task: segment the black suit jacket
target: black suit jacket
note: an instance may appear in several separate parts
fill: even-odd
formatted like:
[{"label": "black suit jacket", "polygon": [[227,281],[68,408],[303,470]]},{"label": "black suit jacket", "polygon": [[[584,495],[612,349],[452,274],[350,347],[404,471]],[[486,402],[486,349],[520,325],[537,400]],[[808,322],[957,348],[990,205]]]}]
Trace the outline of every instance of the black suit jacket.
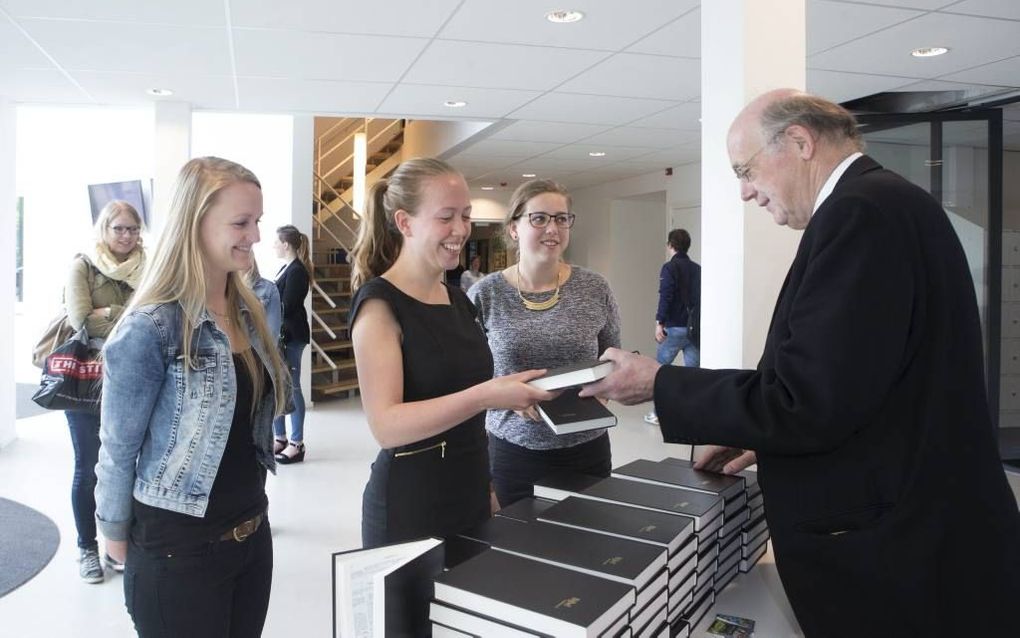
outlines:
[{"label": "black suit jacket", "polygon": [[969,636],[984,618],[994,617],[1020,602],[1020,515],[998,458],[986,398],[980,326],[972,280],[960,242],[940,205],[927,193],[865,156],[854,161],[808,224],[778,300],[762,357],[756,370],[702,370],[663,366],[655,379],[655,405],[666,441],[720,444],[756,450],[777,567],[795,613],[808,637]]},{"label": "black suit jacket", "polygon": [[294,259],[277,274],[276,283],[279,291],[283,309],[283,321],[281,331],[281,339],[285,342],[296,342],[306,344],[310,342],[310,334],[308,317],[304,305],[304,301],[309,289],[309,277],[306,269],[299,259]]}]

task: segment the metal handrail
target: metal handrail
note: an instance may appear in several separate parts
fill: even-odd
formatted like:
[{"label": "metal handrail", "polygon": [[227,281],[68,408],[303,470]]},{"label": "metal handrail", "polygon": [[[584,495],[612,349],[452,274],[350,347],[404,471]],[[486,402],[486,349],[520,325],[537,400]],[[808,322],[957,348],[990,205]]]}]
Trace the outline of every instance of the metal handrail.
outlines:
[{"label": "metal handrail", "polygon": [[[313,219],[317,226],[320,231],[324,230],[339,246],[349,253],[351,252],[350,247],[336,236],[325,224],[325,223],[314,218]],[[338,217],[336,218],[343,222],[343,220]]]},{"label": "metal handrail", "polygon": [[336,364],[322,349],[313,338],[310,342],[311,347],[330,365],[333,370],[337,370],[339,368]]},{"label": "metal handrail", "polygon": [[[319,293],[326,301],[332,308],[336,308],[337,306],[330,296],[324,291],[321,288],[317,283],[313,281],[312,284],[313,290]],[[331,332],[331,336],[335,339],[336,337]],[[326,327],[325,325],[322,327]]]},{"label": "metal handrail", "polygon": [[[367,140],[367,146],[371,148],[371,145],[382,137],[389,134],[391,138],[396,137],[396,133],[389,133],[393,127],[403,128],[403,120],[397,118],[380,130]],[[333,168],[324,173],[324,177],[328,177],[341,166],[345,165],[348,161],[352,161],[354,156],[353,152],[335,164]],[[335,145],[324,153],[320,152],[319,157],[331,153],[342,144],[359,131],[355,131],[341,142]],[[367,130],[369,124],[377,118],[370,118],[365,120],[364,128]]]},{"label": "metal handrail", "polygon": [[320,316],[313,309],[312,316],[326,332],[330,335],[331,339],[336,340],[337,336],[334,331],[330,328]]},{"label": "metal handrail", "polygon": [[[353,235],[357,235],[357,231],[352,228],[343,218],[338,215],[338,211],[333,211],[329,203],[325,202],[321,197],[313,194],[321,208],[325,208],[330,214],[329,216],[335,217],[344,225],[345,229]],[[341,204],[341,210],[346,209],[353,217],[357,217],[358,215],[357,211],[338,194],[334,201],[339,201]],[[335,189],[333,192],[336,193]]]}]

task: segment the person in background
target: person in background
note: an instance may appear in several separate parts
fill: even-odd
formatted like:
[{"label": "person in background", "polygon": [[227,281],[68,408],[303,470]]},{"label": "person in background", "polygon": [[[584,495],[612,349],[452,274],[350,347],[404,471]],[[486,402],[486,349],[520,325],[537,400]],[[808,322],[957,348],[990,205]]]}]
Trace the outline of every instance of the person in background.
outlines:
[{"label": "person in background", "polygon": [[480,270],[481,258],[476,253],[470,260],[469,268],[461,274],[460,285],[464,292],[468,292],[471,287],[485,275]]},{"label": "person in background", "polygon": [[275,470],[271,423],[289,399],[288,376],[260,300],[242,280],[253,264],[252,246],[260,239],[258,224],[263,212],[261,185],[249,170],[229,160],[207,157],[190,160],[182,169],[173,188],[165,228],[134,299],[105,345],[101,440],[96,491],[98,523],[112,557],[125,562],[125,603],[139,636],[238,637],[261,636],[268,606],[272,579],[273,553],[265,488],[266,470]]},{"label": "person in background", "polygon": [[[83,327],[94,344],[101,345],[127,305],[144,272],[146,256],[141,237],[143,222],[137,210],[128,202],[116,200],[103,206],[94,224],[95,242],[91,253],[77,255],[73,260],[64,289],[64,302],[69,324],[76,331]],[[99,557],[95,513],[96,464],[100,446],[100,415],[87,411],[65,411],[74,451],[74,469],[71,491],[71,502],[76,526],[80,577],[85,583],[99,583],[104,581],[104,571]],[[103,561],[114,571],[123,571],[123,563],[106,554]]]},{"label": "person in background", "polygon": [[751,101],[733,122],[726,142],[742,199],[763,205],[778,224],[804,231],[774,312],[761,359],[756,370],[711,370],[659,365],[656,361],[613,349],[604,356],[617,364],[609,376],[581,391],[630,404],[654,398],[664,441],[707,445],[696,467],[733,473],[757,461],[776,565],[790,604],[805,635],[844,638],[871,636],[974,636],[976,619],[994,618],[1020,601],[1020,513],[1004,474],[989,413],[980,318],[968,260],[944,208],[929,193],[866,157],[855,117],[838,104],[790,89],[771,91]]},{"label": "person in background", "polygon": [[[472,287],[469,296],[478,310],[478,320],[485,331],[498,376],[533,368],[552,368],[598,358],[607,348],[620,346],[620,322],[618,306],[605,278],[592,271],[566,263],[563,258],[576,217],[568,190],[553,181],[540,179],[523,183],[513,192],[504,225],[508,241],[517,246],[519,261],[500,272],[490,274]],[[600,476],[609,476],[611,469],[611,447],[606,429],[562,435],[551,432],[534,409],[517,410],[492,408],[486,417],[493,481],[499,505],[508,505],[533,493],[534,482],[556,469]]]},{"label": "person in background", "polygon": [[[656,314],[655,339],[658,344],[656,358],[659,363],[665,365],[671,364],[679,352],[683,351],[685,367],[699,367],[699,348],[688,333],[688,321],[692,313],[699,317],[701,282],[701,267],[688,257],[691,241],[690,233],[683,229],[672,229],[667,236],[667,255],[669,259],[661,268],[659,279],[659,300]],[[658,419],[653,409],[643,419],[650,424],[658,425]]]},{"label": "person in background", "polygon": [[283,306],[283,323],[280,337],[291,379],[294,410],[290,413],[291,431],[288,443],[284,416],[279,416],[274,421],[274,447],[277,462],[284,465],[301,462],[305,457],[303,430],[305,414],[305,405],[301,387],[301,362],[304,350],[310,341],[309,319],[305,309],[305,302],[313,272],[308,237],[292,225],[284,225],[276,229],[276,240],[273,246],[277,256],[285,262],[276,276],[276,283]]},{"label": "person in background", "polygon": [[459,263],[460,253],[470,232],[471,201],[464,177],[444,161],[418,158],[403,162],[390,176],[371,186],[353,254],[352,285],[355,291],[349,316],[363,406],[372,434],[381,446],[364,492],[362,530],[365,548],[428,536],[447,537],[468,529],[491,516],[492,504],[484,415],[486,409],[525,409],[554,395],[526,384],[544,371],[530,371],[492,379],[492,359],[473,306],[460,288],[444,283],[442,274]]}]

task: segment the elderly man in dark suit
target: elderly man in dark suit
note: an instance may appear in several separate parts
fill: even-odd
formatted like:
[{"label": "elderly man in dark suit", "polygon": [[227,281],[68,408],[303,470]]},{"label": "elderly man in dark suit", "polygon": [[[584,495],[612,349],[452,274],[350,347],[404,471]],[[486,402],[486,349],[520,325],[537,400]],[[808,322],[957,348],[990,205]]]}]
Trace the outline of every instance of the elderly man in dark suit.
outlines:
[{"label": "elderly man in dark suit", "polygon": [[757,461],[778,570],[798,620],[808,637],[966,636],[1020,603],[1020,515],[999,461],[986,398],[980,326],[974,288],[962,247],[938,201],[865,155],[853,116],[836,104],[791,90],[778,90],[753,100],[733,123],[726,143],[743,198],[767,209],[777,223],[805,231],[775,308],[764,351],[756,370],[708,370],[658,365],[654,360],[612,349],[604,357],[618,362],[613,374],[583,392],[630,403],[654,399],[665,441],[709,445],[699,466],[732,473]]}]

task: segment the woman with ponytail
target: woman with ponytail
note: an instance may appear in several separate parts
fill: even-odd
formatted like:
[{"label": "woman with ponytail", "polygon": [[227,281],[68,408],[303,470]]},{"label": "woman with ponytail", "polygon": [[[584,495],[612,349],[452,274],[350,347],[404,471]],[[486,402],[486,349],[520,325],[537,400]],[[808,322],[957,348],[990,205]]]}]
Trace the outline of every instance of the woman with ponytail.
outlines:
[{"label": "woman with ponytail", "polygon": [[353,257],[352,286],[356,289],[349,317],[363,405],[371,432],[381,447],[363,495],[362,543],[368,547],[428,536],[448,537],[476,525],[490,516],[492,506],[485,418],[486,409],[526,409],[553,396],[526,383],[545,371],[528,371],[493,379],[493,361],[474,309],[461,289],[443,283],[443,272],[459,264],[460,253],[470,233],[471,204],[465,179],[449,165],[436,159],[413,159],[400,164],[390,177],[374,184],[369,192]]},{"label": "woman with ponytail", "polygon": [[243,279],[253,264],[252,245],[260,240],[258,224],[264,210],[258,178],[242,166],[220,158],[193,158],[183,167],[174,186],[164,230],[136,292],[105,345],[99,461],[97,466],[96,517],[110,556],[125,563],[124,588],[126,606],[139,636],[254,637],[261,635],[269,602],[273,563],[272,541],[267,517],[266,470],[274,470],[272,419],[283,411],[289,397],[288,376],[260,300]]},{"label": "woman with ponytail", "polygon": [[278,416],[274,421],[274,448],[277,463],[286,465],[303,461],[305,456],[303,433],[305,405],[300,384],[302,355],[310,340],[309,320],[305,308],[305,301],[313,274],[308,237],[292,225],[285,225],[276,229],[277,238],[273,246],[277,256],[285,262],[275,279],[283,306],[283,321],[280,337],[286,362],[290,372],[294,410],[290,415],[291,423],[291,432],[288,443],[284,416]]}]

